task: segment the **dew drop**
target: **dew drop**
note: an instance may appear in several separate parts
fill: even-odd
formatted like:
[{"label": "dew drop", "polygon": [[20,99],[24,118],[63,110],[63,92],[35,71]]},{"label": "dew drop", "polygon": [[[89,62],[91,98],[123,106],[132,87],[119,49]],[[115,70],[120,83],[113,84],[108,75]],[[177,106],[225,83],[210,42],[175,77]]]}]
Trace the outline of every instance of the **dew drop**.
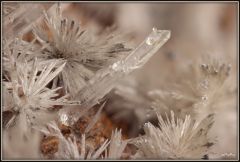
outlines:
[{"label": "dew drop", "polygon": [[204,97],[203,95],[201,99],[204,101],[206,101],[208,99],[206,95],[204,95]]},{"label": "dew drop", "polygon": [[155,27],[153,27],[152,30],[153,32],[157,32],[157,28]]},{"label": "dew drop", "polygon": [[68,125],[67,120],[68,122],[68,118],[67,114],[63,113],[65,114],[61,114],[60,119],[60,120],[63,124]]},{"label": "dew drop", "polygon": [[205,69],[209,66],[208,65],[204,64],[201,64],[201,68]]},{"label": "dew drop", "polygon": [[214,73],[215,75],[218,74],[218,70],[214,69]]},{"label": "dew drop", "polygon": [[148,37],[146,41],[146,44],[151,45],[155,44],[153,43],[155,42],[153,37]]},{"label": "dew drop", "polygon": [[113,71],[114,70],[117,70],[118,64],[116,63],[115,62],[112,66]]},{"label": "dew drop", "polygon": [[154,27],[152,30],[153,31],[150,36],[146,39],[146,44],[152,46],[150,45],[154,45],[158,39],[158,32],[157,28]]}]

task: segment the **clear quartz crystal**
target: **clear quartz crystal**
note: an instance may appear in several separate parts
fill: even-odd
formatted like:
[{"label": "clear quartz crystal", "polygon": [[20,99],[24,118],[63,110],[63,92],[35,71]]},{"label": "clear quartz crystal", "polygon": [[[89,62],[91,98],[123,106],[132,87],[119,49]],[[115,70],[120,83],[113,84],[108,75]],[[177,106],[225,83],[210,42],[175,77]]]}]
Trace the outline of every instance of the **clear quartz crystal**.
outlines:
[{"label": "clear quartz crystal", "polygon": [[158,30],[154,27],[153,30],[147,38],[134,50],[125,58],[116,62],[107,68],[100,71],[93,77],[83,89],[81,89],[76,97],[76,99],[81,101],[81,107],[86,108],[82,111],[86,111],[93,106],[98,103],[100,99],[101,99],[108,93],[113,89],[119,79],[120,79],[134,70],[141,67],[158,51],[161,46],[167,42],[170,37],[170,31],[166,30]]}]

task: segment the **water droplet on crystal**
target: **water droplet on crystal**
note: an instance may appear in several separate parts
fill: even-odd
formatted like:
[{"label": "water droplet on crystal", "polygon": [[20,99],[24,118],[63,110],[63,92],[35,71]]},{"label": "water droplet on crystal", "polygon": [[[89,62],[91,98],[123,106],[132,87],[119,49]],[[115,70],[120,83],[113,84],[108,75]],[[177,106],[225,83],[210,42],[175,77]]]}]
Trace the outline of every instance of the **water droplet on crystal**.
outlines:
[{"label": "water droplet on crystal", "polygon": [[63,113],[65,114],[61,114],[60,119],[60,120],[63,124],[68,125],[67,120],[68,122],[68,118],[67,114]]},{"label": "water droplet on crystal", "polygon": [[118,70],[117,69],[118,64],[116,63],[115,62],[112,66],[113,71],[114,70]]},{"label": "water droplet on crystal", "polygon": [[218,70],[215,69],[214,72],[214,74],[218,74]]},{"label": "water droplet on crystal", "polygon": [[156,32],[158,32],[157,28],[154,27],[152,30],[153,32],[146,40],[146,44],[149,45],[154,45],[157,40],[158,40],[157,37],[158,33]]},{"label": "water droplet on crystal", "polygon": [[205,101],[208,99],[207,96],[203,95],[205,96],[202,96],[202,100]]},{"label": "water droplet on crystal", "polygon": [[157,28],[155,27],[153,27],[152,30],[153,32],[157,32]]},{"label": "water droplet on crystal", "polygon": [[153,43],[155,42],[153,37],[148,37],[146,41],[146,44],[151,45],[155,44]]},{"label": "water droplet on crystal", "polygon": [[201,64],[201,67],[204,69],[208,67],[209,66],[205,64]]}]

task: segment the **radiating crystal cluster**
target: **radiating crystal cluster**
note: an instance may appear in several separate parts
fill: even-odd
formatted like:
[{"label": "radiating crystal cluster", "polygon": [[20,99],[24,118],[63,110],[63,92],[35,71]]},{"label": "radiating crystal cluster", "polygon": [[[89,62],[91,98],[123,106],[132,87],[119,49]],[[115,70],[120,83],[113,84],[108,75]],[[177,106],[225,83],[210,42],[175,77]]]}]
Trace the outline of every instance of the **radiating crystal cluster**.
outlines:
[{"label": "radiating crystal cluster", "polygon": [[[193,64],[189,64],[183,72],[179,74],[179,78],[177,82],[169,82],[169,85],[166,86],[165,89],[155,90],[149,92],[149,96],[154,100],[152,105],[159,113],[162,111],[168,111],[172,110],[176,113],[179,113],[179,117],[184,118],[184,114],[191,114],[193,118],[197,118],[206,115],[210,113],[215,113],[218,108],[219,110],[219,103],[225,102],[228,95],[224,94],[228,86],[226,83],[232,66],[225,61],[220,61],[217,58],[211,57],[204,58],[205,54]],[[227,93],[233,93],[232,91]],[[194,78],[191,76],[195,76]]]},{"label": "radiating crystal cluster", "polygon": [[[183,94],[173,91],[169,92],[156,91],[146,94],[140,90],[136,90],[137,86],[119,84],[127,76],[135,70],[143,67],[151,58],[170,38],[171,34],[170,30],[159,30],[154,27],[149,35],[135,48],[128,47],[128,43],[115,33],[106,32],[98,35],[83,27],[80,22],[64,17],[61,3],[42,5],[38,3],[4,3],[3,7],[3,61],[3,102],[4,154],[4,158],[8,159],[19,158],[36,158],[65,160],[100,159],[122,159],[126,158],[141,159],[199,159],[208,157],[208,151],[215,141],[209,137],[209,131],[213,124],[214,115],[208,112],[203,120],[199,120],[188,111],[184,111],[184,107],[204,108],[213,104],[209,101],[217,94],[216,88],[211,88],[212,83],[221,87],[229,74],[230,66],[216,63],[202,64],[200,68],[200,81],[196,84],[184,83],[191,86],[189,91],[180,90]],[[139,116],[143,116],[150,120],[149,110],[151,109],[150,100],[157,97],[152,114],[157,115],[159,123],[159,128],[149,122],[144,124],[143,131],[146,134],[130,139],[125,131],[118,128],[121,123],[114,123],[103,109],[110,108],[129,107],[138,111],[137,106],[147,110],[138,113],[137,121],[132,115],[130,121],[142,124],[144,120],[140,121]],[[114,91],[122,99],[107,105],[105,99]],[[27,40],[23,38],[28,34],[32,36]],[[166,113],[170,110],[171,117],[170,119]],[[166,114],[165,118],[161,116],[163,110]],[[222,155],[228,157],[233,155]],[[195,89],[191,89],[193,84]]]},{"label": "radiating crystal cluster", "polygon": [[[4,21],[3,27],[4,49],[3,53],[4,61],[4,109],[4,135],[7,146],[5,152],[11,153],[13,149],[15,140],[10,140],[13,138],[30,142],[34,133],[37,133],[36,141],[40,140],[38,134],[42,131],[45,135],[57,137],[58,149],[54,157],[57,159],[93,159],[100,158],[101,153],[105,152],[104,158],[111,159],[120,159],[129,140],[121,140],[121,131],[116,130],[112,133],[111,140],[107,140],[103,141],[98,149],[93,147],[96,144],[89,144],[89,133],[100,118],[104,103],[89,123],[85,126],[80,127],[85,129],[80,138],[72,133],[67,138],[62,134],[59,122],[66,127],[72,128],[78,119],[85,118],[90,109],[97,104],[116,86],[117,82],[134,70],[143,66],[159,49],[170,37],[170,31],[153,29],[152,33],[134,50],[125,47],[125,44],[121,43],[118,36],[113,34],[108,36],[103,36],[99,38],[93,38],[91,34],[80,26],[77,22],[63,17],[60,3],[45,5],[45,9],[41,4],[23,3],[7,3],[3,5],[4,11],[3,15]],[[33,39],[30,41],[23,40],[23,36],[29,31],[33,33]],[[24,152],[25,148],[20,150],[17,156],[21,157],[20,152]],[[19,131],[18,137],[11,132]],[[80,140],[81,145],[80,152],[78,144]],[[58,111],[59,118],[55,118]],[[21,144],[20,148],[26,147]],[[43,148],[48,149],[45,144]],[[48,127],[44,127],[47,122]]]},{"label": "radiating crystal cluster", "polygon": [[211,114],[198,123],[198,122],[193,121],[189,115],[186,116],[184,120],[180,119],[175,120],[175,117],[173,111],[171,111],[171,118],[167,117],[166,121],[163,120],[162,116],[158,116],[159,124],[159,128],[155,127],[150,123],[146,123],[144,126],[144,130],[146,134],[145,136],[141,137],[134,142],[138,146],[139,150],[136,155],[137,156],[144,157],[152,159],[199,159],[203,157],[207,152],[208,148],[213,145],[213,141],[208,137],[208,133],[213,123],[213,114]]},{"label": "radiating crystal cluster", "polygon": [[[21,35],[31,30],[31,25],[37,21],[42,15],[42,11],[44,10],[43,6],[37,3],[32,3],[28,2],[26,3],[8,2],[4,2],[3,5],[3,31],[4,29],[3,35],[3,39],[5,44],[7,45],[13,41],[16,37]],[[53,5],[50,3],[45,5],[48,9],[49,8]]]}]

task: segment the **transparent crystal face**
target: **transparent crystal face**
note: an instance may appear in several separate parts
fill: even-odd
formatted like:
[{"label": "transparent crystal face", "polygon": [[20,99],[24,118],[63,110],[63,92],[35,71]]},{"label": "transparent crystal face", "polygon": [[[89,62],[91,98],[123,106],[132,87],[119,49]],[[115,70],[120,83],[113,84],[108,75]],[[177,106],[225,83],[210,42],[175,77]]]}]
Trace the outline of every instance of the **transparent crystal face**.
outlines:
[{"label": "transparent crystal face", "polygon": [[[125,58],[114,63],[107,68],[103,70],[98,72],[95,76],[88,81],[87,85],[80,90],[76,96],[76,98],[80,99],[82,102],[81,106],[83,107],[87,107],[88,108],[84,110],[86,112],[93,106],[99,103],[100,98],[101,99],[114,88],[117,83],[118,79],[119,80],[134,70],[143,66],[159,49],[163,44],[165,44],[170,37],[170,31],[166,30],[158,30],[154,27],[153,30],[147,38],[134,50]],[[152,39],[152,45],[149,45],[145,42],[149,39],[148,38]]]}]

